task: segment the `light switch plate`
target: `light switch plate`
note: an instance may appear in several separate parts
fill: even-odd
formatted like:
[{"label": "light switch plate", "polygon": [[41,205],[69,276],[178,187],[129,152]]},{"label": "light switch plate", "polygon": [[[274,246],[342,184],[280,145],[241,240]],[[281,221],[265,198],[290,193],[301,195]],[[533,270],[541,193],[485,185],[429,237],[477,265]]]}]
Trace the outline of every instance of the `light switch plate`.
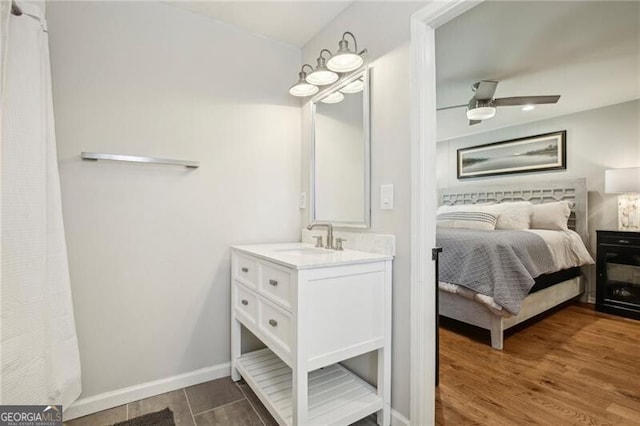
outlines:
[{"label": "light switch plate", "polygon": [[299,208],[302,209],[306,209],[306,192],[301,192],[299,198]]},{"label": "light switch plate", "polygon": [[394,205],[394,188],[393,184],[386,184],[380,186],[380,209],[385,210],[389,210],[393,209]]}]

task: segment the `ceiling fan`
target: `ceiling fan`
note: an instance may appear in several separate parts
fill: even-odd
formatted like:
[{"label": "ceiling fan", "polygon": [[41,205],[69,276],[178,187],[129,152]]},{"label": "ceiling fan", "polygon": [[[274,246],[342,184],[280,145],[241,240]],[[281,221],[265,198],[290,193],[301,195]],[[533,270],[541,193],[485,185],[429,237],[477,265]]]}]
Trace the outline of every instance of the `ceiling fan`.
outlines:
[{"label": "ceiling fan", "polygon": [[493,118],[496,112],[496,107],[542,104],[552,104],[558,102],[560,95],[542,96],[523,96],[519,97],[493,98],[498,84],[497,81],[482,80],[473,84],[472,89],[475,93],[467,104],[458,105],[440,108],[437,111],[463,107],[467,107],[467,117],[469,120],[469,125],[474,125],[479,123],[483,120]]}]

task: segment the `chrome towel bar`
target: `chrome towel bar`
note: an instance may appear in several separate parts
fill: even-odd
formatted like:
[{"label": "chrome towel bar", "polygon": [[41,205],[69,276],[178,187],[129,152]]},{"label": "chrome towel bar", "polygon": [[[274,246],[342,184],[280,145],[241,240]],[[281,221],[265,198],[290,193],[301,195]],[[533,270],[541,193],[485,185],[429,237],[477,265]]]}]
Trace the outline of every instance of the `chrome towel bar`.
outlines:
[{"label": "chrome towel bar", "polygon": [[87,152],[81,152],[81,158],[85,160],[91,160],[95,161],[100,160],[123,161],[144,163],[161,164],[183,166],[189,168],[199,168],[200,162],[196,161],[192,161],[160,158],[141,156],[128,155]]}]

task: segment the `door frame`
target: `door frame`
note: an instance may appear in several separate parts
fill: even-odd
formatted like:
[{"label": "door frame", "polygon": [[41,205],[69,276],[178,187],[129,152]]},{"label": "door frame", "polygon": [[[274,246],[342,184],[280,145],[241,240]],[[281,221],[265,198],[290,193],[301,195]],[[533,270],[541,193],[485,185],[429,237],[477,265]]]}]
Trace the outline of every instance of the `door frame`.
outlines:
[{"label": "door frame", "polygon": [[411,177],[412,181],[411,222],[411,296],[410,367],[411,371],[410,388],[410,417],[412,425],[429,425],[435,423],[435,365],[436,311],[435,300],[437,288],[434,284],[435,272],[431,251],[435,246],[435,215],[437,206],[436,173],[436,96],[435,29],[479,4],[484,0],[439,0],[430,3],[412,15],[411,20],[410,82],[411,86]]}]

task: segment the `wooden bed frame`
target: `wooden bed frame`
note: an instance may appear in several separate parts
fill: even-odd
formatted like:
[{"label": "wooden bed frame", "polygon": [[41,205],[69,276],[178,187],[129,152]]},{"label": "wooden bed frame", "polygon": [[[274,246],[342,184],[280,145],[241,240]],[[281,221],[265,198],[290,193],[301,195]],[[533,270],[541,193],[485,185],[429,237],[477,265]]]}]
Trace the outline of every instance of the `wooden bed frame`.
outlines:
[{"label": "wooden bed frame", "polygon": [[[453,205],[497,202],[529,201],[534,204],[568,200],[572,202],[571,215],[569,219],[569,228],[577,232],[588,248],[587,215],[587,201],[586,178],[538,183],[528,183],[516,185],[486,186],[478,187],[466,186],[458,188],[450,188],[439,191],[440,205]],[[563,303],[579,296],[584,292],[583,277],[579,276],[528,295],[525,299],[518,315],[509,317],[497,316],[482,304],[462,296],[439,290],[439,315],[491,330],[491,347],[501,350],[503,346],[503,335],[505,330]]]}]

